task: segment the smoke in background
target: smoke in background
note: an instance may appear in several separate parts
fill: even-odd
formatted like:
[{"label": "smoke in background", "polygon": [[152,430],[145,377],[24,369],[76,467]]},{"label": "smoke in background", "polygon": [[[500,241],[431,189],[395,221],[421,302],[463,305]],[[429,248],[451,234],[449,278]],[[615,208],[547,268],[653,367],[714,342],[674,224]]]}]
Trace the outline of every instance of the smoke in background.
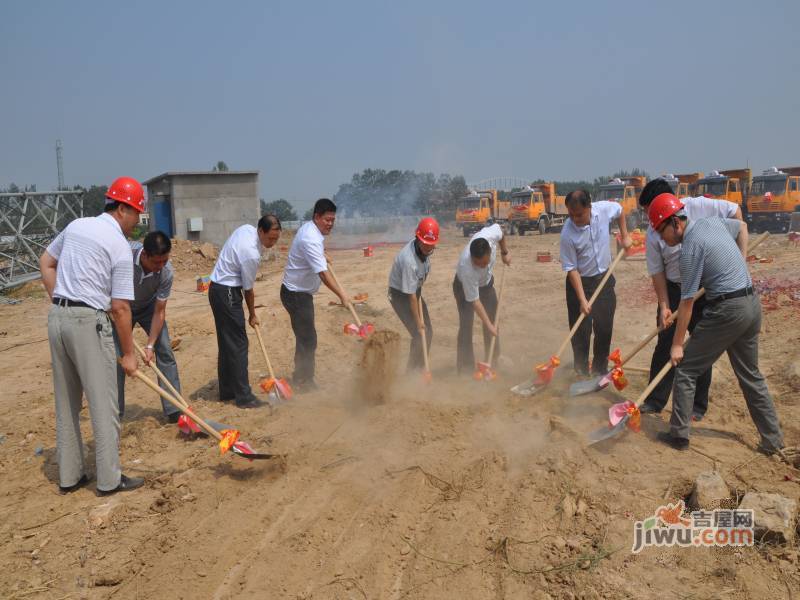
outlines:
[{"label": "smoke in background", "polygon": [[418,173],[410,171],[367,169],[360,173],[354,174],[351,181],[340,186],[334,197],[341,217],[392,217],[425,214],[436,216],[441,219],[453,219],[457,199],[467,194],[468,190],[463,176],[452,177],[448,174]]}]

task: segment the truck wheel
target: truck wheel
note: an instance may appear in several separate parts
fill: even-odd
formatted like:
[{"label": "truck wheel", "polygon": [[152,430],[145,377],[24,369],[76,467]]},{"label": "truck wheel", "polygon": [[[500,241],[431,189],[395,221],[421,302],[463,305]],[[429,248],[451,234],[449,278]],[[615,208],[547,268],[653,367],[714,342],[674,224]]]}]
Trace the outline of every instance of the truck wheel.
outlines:
[{"label": "truck wheel", "polygon": [[539,234],[541,235],[545,235],[547,231],[547,220],[545,219],[540,219],[539,222],[538,226]]}]

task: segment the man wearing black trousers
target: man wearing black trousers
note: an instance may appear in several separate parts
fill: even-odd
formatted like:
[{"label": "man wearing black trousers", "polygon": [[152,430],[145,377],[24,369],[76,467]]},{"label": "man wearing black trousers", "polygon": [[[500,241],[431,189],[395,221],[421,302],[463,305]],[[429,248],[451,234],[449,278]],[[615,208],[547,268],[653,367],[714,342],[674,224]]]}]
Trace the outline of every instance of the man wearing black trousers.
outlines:
[{"label": "man wearing black trousers", "polygon": [[[498,333],[494,325],[497,307],[497,296],[494,286],[493,270],[497,256],[497,246],[500,246],[502,262],[509,267],[511,260],[504,234],[499,224],[493,224],[482,229],[473,236],[460,255],[453,284],[453,291],[459,315],[459,328],[457,338],[457,370],[459,374],[466,373],[472,374],[476,368],[473,345],[473,327],[474,315],[477,314],[483,325],[484,348],[488,352],[492,336],[497,337]],[[495,346],[493,359],[500,354],[499,339]]]},{"label": "man wearing black trousers", "polygon": [[582,312],[586,316],[571,341],[574,359],[574,369],[580,377],[589,377],[589,355],[591,334],[594,330],[594,349],[591,371],[597,375],[605,375],[608,370],[608,362],[616,304],[615,280],[612,274],[592,306],[587,302],[599,285],[610,265],[611,259],[609,229],[614,218],[618,221],[623,244],[626,248],[631,246],[621,205],[613,201],[600,201],[592,203],[589,194],[584,190],[576,190],[567,195],[565,201],[569,214],[569,218],[562,229],[560,241],[560,255],[563,269],[567,274],[565,285],[569,327],[572,328]]},{"label": "man wearing black trousers", "polygon": [[248,378],[248,340],[245,328],[243,301],[247,304],[250,326],[254,328],[260,325],[255,310],[254,284],[261,257],[261,247],[270,248],[278,241],[281,231],[281,224],[276,216],[267,214],[261,217],[256,228],[246,223],[236,229],[223,246],[210,279],[209,300],[214,317],[218,344],[218,374],[220,399],[224,401],[234,399],[238,408],[256,408],[263,405],[252,392]]},{"label": "man wearing black trousers", "polygon": [[321,282],[340,298],[343,305],[348,306],[349,300],[328,271],[327,259],[324,248],[324,237],[330,234],[334,226],[336,214],[336,206],[330,199],[322,198],[315,203],[312,220],[303,224],[296,233],[288,254],[280,295],[282,303],[289,314],[293,331],[296,337],[295,366],[293,377],[293,384],[297,390],[312,391],[317,388],[315,380],[315,355],[317,344],[317,336],[315,326],[313,296],[319,289]]},{"label": "man wearing black trousers", "polygon": [[[658,301],[657,324],[660,328],[677,311],[681,301],[681,278],[680,267],[681,243],[669,247],[652,227],[648,226],[646,237],[646,252],[647,266]],[[742,212],[738,205],[728,201],[703,197],[687,197],[682,199],[684,213],[692,221],[713,216],[742,220]],[[675,370],[671,369],[649,394],[640,408],[642,413],[659,413],[666,405],[672,390]],[[656,376],[670,359],[670,353],[675,329],[673,325],[659,333],[657,343],[652,356],[650,370],[650,381]],[[692,421],[700,421],[707,411],[712,373],[710,369],[697,378],[692,416]],[[672,188],[664,178],[657,178],[646,184],[639,198],[639,205],[648,210],[654,198],[662,194],[672,194]],[[694,303],[688,329],[690,334],[701,319],[707,299],[703,296]]]},{"label": "man wearing black trousers", "polygon": [[389,288],[388,292],[391,306],[411,336],[411,342],[408,361],[408,370],[424,368],[424,356],[422,352],[422,332],[425,331],[427,347],[429,351],[433,333],[426,302],[421,299],[422,287],[431,269],[430,257],[434,251],[439,239],[439,226],[437,221],[430,217],[425,217],[419,222],[414,239],[407,243],[395,257],[389,278]]}]

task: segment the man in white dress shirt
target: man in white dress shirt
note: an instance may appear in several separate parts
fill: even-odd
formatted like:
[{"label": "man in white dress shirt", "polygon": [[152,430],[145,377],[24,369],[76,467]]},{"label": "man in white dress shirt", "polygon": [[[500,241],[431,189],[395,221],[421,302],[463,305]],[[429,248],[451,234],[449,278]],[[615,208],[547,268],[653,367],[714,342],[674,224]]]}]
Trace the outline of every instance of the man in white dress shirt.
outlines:
[{"label": "man in white dress shirt", "polygon": [[589,361],[590,339],[594,331],[594,344],[591,371],[598,375],[605,375],[608,370],[608,362],[616,304],[615,280],[612,274],[591,307],[588,302],[611,264],[610,239],[609,233],[611,222],[617,220],[624,247],[630,247],[631,243],[621,205],[614,201],[602,201],[592,202],[589,193],[584,190],[575,190],[567,195],[565,201],[570,216],[562,229],[560,240],[560,254],[563,271],[567,272],[566,285],[566,298],[569,328],[573,327],[582,312],[586,316],[571,341],[574,359],[574,368],[578,375],[584,377],[589,375]]},{"label": "man in white dress shirt", "polygon": [[[453,283],[453,291],[459,315],[459,327],[457,337],[457,372],[472,374],[476,366],[473,345],[473,327],[474,315],[477,314],[483,325],[484,348],[487,353],[492,337],[499,335],[494,325],[498,301],[494,285],[494,270],[499,245],[503,264],[511,265],[511,259],[503,231],[499,224],[492,224],[475,233],[460,254]],[[499,339],[490,361],[500,354]]]},{"label": "man in white dress shirt", "polygon": [[334,226],[336,214],[336,206],[330,199],[322,198],[315,203],[312,220],[303,224],[296,233],[288,255],[280,293],[282,303],[289,314],[293,331],[296,337],[295,364],[292,384],[299,390],[313,390],[317,388],[315,380],[315,355],[317,344],[313,298],[323,282],[339,299],[346,307],[350,301],[328,272],[328,266],[324,248],[324,237],[330,234]]},{"label": "man in white dress shirt", "polygon": [[[647,266],[657,298],[657,324],[660,328],[679,307],[681,299],[681,277],[680,266],[681,244],[669,246],[649,224],[646,235],[646,254]],[[723,218],[743,220],[741,210],[737,204],[725,200],[702,197],[681,198],[684,213],[690,221],[717,216]],[[672,390],[675,371],[673,368],[650,393],[640,408],[642,413],[659,413],[666,405]],[[650,381],[656,376],[669,359],[675,328],[675,324],[659,333],[657,343],[652,356],[650,370]],[[700,421],[707,411],[712,373],[711,368],[697,379],[692,414],[692,421]],[[639,196],[639,205],[647,210],[658,195],[673,193],[669,183],[661,177],[648,182]],[[707,301],[704,295],[694,303],[687,331],[692,332],[702,316]]]},{"label": "man in white dress shirt", "polygon": [[126,236],[130,234],[144,209],[143,187],[133,178],[120,177],[106,191],[106,204],[103,215],[73,220],[54,240],[40,258],[41,279],[53,303],[48,316],[48,332],[52,361],[56,416],[56,444],[60,493],[65,494],[84,486],[89,480],[85,467],[79,419],[83,394],[87,400],[95,441],[97,495],[133,490],[143,485],[144,479],[122,475],[119,454],[120,426],[116,370],[117,358],[112,328],[117,330],[121,352],[120,364],[128,376],[138,369],[133,346],[130,301],[134,299],[132,254]]},{"label": "man in white dress shirt", "polygon": [[209,299],[215,323],[218,346],[218,382],[220,401],[234,400],[238,408],[256,408],[264,404],[252,393],[248,378],[248,353],[249,345],[245,327],[243,298],[248,310],[248,323],[254,328],[260,325],[255,309],[254,285],[261,258],[261,248],[271,248],[279,240],[282,225],[275,215],[267,214],[260,218],[256,227],[246,224],[236,229],[224,244],[210,278]]}]

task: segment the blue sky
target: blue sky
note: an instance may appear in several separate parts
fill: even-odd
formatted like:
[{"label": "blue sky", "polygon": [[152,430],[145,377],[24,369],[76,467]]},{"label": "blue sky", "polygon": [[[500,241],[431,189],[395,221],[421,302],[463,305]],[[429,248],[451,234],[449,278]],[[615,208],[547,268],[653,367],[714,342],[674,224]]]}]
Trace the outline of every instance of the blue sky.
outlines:
[{"label": "blue sky", "polygon": [[800,164],[800,2],[467,2],[199,2],[60,2],[4,0],[0,5],[0,133],[0,187],[12,182],[50,189],[56,185],[55,139],[63,140],[66,184],[107,183],[120,174],[145,179],[169,170],[203,170],[224,159],[232,169],[260,169],[263,198],[284,197],[304,207],[366,167],[458,173],[473,181],[495,176],[556,179],[592,178],[622,168],[642,167],[652,174],[726,168]]}]

